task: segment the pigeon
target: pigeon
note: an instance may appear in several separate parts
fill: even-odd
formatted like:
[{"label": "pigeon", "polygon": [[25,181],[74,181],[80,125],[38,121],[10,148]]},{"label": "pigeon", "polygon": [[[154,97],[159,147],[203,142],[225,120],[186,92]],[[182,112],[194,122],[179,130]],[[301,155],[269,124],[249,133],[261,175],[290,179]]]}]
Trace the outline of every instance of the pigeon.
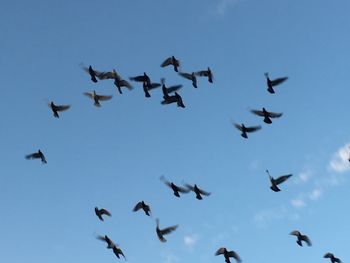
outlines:
[{"label": "pigeon", "polygon": [[156,222],[157,226],[156,228],[156,232],[158,237],[161,242],[165,242],[167,241],[164,237],[163,235],[166,235],[176,230],[178,226],[178,225],[171,226],[166,228],[162,229],[159,228],[159,220],[157,217]]},{"label": "pigeon", "polygon": [[333,254],[328,252],[328,254],[327,252],[324,256],[324,258],[329,258],[331,261],[331,263],[341,263],[342,261],[338,258],[336,258]]},{"label": "pigeon", "polygon": [[139,211],[137,210],[143,209],[146,215],[149,216],[150,216],[150,208],[146,203],[145,205],[144,201],[141,201],[137,203],[133,209],[134,212]]},{"label": "pigeon", "polygon": [[124,255],[122,250],[116,246],[115,245],[112,249],[114,254],[118,257],[116,258],[120,258],[119,254],[120,256],[121,254],[124,258],[126,261],[126,259],[125,255]]},{"label": "pigeon", "polygon": [[185,108],[185,106],[183,102],[182,97],[176,92],[175,91],[175,95],[164,95],[163,98],[165,100],[161,101],[161,104],[166,105],[166,104],[177,103],[177,106],[183,108]]},{"label": "pigeon", "polygon": [[98,235],[96,238],[107,243],[107,249],[111,249],[116,246],[112,240],[106,235],[104,236]]},{"label": "pigeon", "polygon": [[284,113],[280,113],[268,112],[263,106],[262,111],[258,110],[251,110],[252,113],[258,116],[264,117],[264,119],[263,121],[268,124],[271,124],[272,122],[271,118],[278,118],[282,116],[283,114]]},{"label": "pigeon", "polygon": [[307,242],[305,243],[309,246],[313,245],[312,244],[310,240],[307,235],[302,235],[299,231],[295,230],[296,231],[293,231],[289,234],[292,235],[297,236],[297,241],[296,241],[299,246],[303,246],[302,243],[302,241]]},{"label": "pigeon", "polygon": [[210,68],[208,66],[207,70],[205,70],[199,71],[194,74],[197,76],[206,77],[208,78],[208,82],[213,83],[213,75]]},{"label": "pigeon", "polygon": [[94,89],[93,93],[89,92],[82,93],[85,95],[89,97],[94,100],[94,104],[96,107],[100,107],[101,105],[100,106],[100,101],[104,101],[109,100],[113,97],[111,96],[97,95],[95,91]]},{"label": "pigeon", "polygon": [[170,94],[168,93],[172,93],[176,91],[177,91],[182,88],[183,85],[175,85],[168,87],[167,88],[165,84],[165,80],[163,77],[161,80],[163,95],[164,96],[166,96]]},{"label": "pigeon", "polygon": [[30,160],[33,159],[41,159],[42,163],[45,164],[47,163],[46,159],[44,155],[39,148],[38,152],[32,153],[25,156],[25,158]]},{"label": "pigeon", "polygon": [[111,213],[105,209],[101,208],[103,209],[98,209],[98,207],[95,207],[95,213],[100,220],[103,221],[104,221],[103,217],[101,216],[104,215],[111,216]]},{"label": "pigeon", "polygon": [[282,175],[284,176],[279,176],[278,178],[274,179],[270,174],[268,170],[266,170],[266,171],[269,176],[271,184],[270,189],[275,192],[277,192],[282,191],[276,186],[284,182],[292,176],[292,174]]},{"label": "pigeon", "polygon": [[179,75],[187,79],[192,81],[192,86],[195,88],[197,88],[197,81],[196,76],[194,72],[190,73],[186,73],[180,72]]},{"label": "pigeon", "polygon": [[196,184],[193,186],[189,184],[185,184],[185,185],[188,189],[192,191],[196,194],[196,198],[199,200],[202,200],[202,196],[201,195],[209,196],[211,193],[205,191],[199,188],[198,187]]},{"label": "pigeon", "polygon": [[165,60],[164,61],[161,65],[161,67],[165,67],[171,65],[173,65],[174,71],[177,72],[178,72],[178,68],[180,65],[179,59],[178,61],[174,56],[170,56],[172,57],[169,57]]},{"label": "pigeon", "polygon": [[64,111],[69,109],[70,107],[70,105],[56,105],[51,101],[52,102],[47,105],[51,108],[51,109],[53,112],[54,117],[59,118],[59,116],[58,112],[60,111]]},{"label": "pigeon", "polygon": [[248,138],[247,133],[252,132],[254,132],[262,128],[260,127],[262,126],[255,126],[247,127],[243,124],[240,125],[236,123],[233,123],[233,124],[237,129],[241,131],[241,135],[242,137],[247,139]]},{"label": "pigeon", "polygon": [[96,78],[97,77],[99,77],[101,73],[101,72],[94,70],[91,65],[88,68],[84,66],[81,67],[90,75],[91,79],[94,83],[98,82]]},{"label": "pigeon", "polygon": [[160,179],[162,181],[169,187],[173,190],[173,192],[176,197],[180,197],[180,194],[178,193],[187,193],[191,190],[181,187],[180,187],[171,182],[167,181],[164,176],[161,176]]},{"label": "pigeon", "polygon": [[132,90],[133,88],[131,84],[127,81],[121,78],[121,76],[119,76],[115,70],[113,70],[114,74],[114,84],[117,88],[120,94],[122,94],[122,90],[121,89],[122,87],[126,87],[128,90]]},{"label": "pigeon", "polygon": [[241,259],[235,251],[226,251],[228,250],[224,247],[222,247],[218,249],[215,254],[217,256],[223,254],[225,258],[225,262],[228,263],[230,263],[230,259],[229,259],[230,257],[233,258],[239,263],[242,261]]},{"label": "pigeon", "polygon": [[151,81],[148,75],[144,72],[144,74],[142,75],[137,76],[128,78],[133,81],[140,82],[146,82],[147,85],[145,86],[150,87],[151,85]]},{"label": "pigeon", "polygon": [[283,77],[272,80],[270,80],[269,75],[268,73],[265,73],[265,76],[267,80],[267,87],[268,87],[267,89],[269,93],[274,94],[275,92],[273,88],[273,87],[278,85],[284,82],[289,78],[287,77]]},{"label": "pigeon", "polygon": [[145,97],[150,98],[148,97],[152,97],[151,96],[149,92],[151,90],[159,87],[162,85],[159,83],[151,83],[148,85],[147,86],[147,82],[143,82],[143,90],[145,94]]}]

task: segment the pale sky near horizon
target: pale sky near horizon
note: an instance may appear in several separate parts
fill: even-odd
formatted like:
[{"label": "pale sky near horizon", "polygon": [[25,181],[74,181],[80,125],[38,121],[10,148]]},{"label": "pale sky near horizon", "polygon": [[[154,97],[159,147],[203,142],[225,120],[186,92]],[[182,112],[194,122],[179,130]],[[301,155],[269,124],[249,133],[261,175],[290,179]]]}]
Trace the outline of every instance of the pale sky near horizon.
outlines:
[{"label": "pale sky near horizon", "polygon": [[[238,253],[244,262],[328,262],[322,255],[331,251],[345,263],[350,260],[349,191],[349,170],[350,123],[348,118],[350,51],[350,2],[345,0],[334,1],[318,0],[186,0],[123,1],[119,0],[87,1],[13,1],[4,2],[0,10],[1,86],[1,165],[0,262],[15,263],[36,263],[115,262],[119,260],[103,243],[95,239],[96,234],[106,234],[119,245],[130,263],[224,262],[224,257],[214,257],[215,250],[223,246]],[[120,95],[110,79],[93,83],[80,66],[83,62],[101,71],[116,69],[124,79],[147,72],[155,83],[164,77],[168,85],[183,84],[180,93],[187,108],[159,104],[162,98],[161,90],[151,90],[151,98],[145,98],[140,83],[130,82],[135,88]],[[212,68],[215,83],[211,84],[204,78],[198,78],[198,88],[194,89],[189,81],[177,75],[171,67],[161,68],[161,62],[172,54],[181,61],[181,71],[189,72]],[[192,192],[177,198],[159,179],[162,174],[175,184],[194,183],[212,194],[199,202]],[[268,125],[248,111],[263,107],[274,112],[282,112],[283,116]],[[155,218],[159,218],[161,227],[179,224],[178,230],[166,236],[168,242],[161,244],[155,233]],[[267,168],[273,177],[293,172],[293,177],[281,185],[281,192],[270,191]],[[244,140],[231,122],[259,125],[263,128]],[[276,94],[268,94],[264,72],[269,72],[271,79],[288,75],[289,80],[275,88]],[[97,108],[82,93],[95,90],[100,94],[114,96]],[[289,233],[296,229],[309,236],[314,246],[299,247]],[[46,104],[51,100],[58,104],[68,104],[72,107],[55,118]],[[148,217],[141,211],[133,214],[132,208],[141,199],[151,206],[152,217]],[[45,166],[38,160],[26,160],[24,156],[39,149],[43,150],[48,162]],[[108,209],[113,215],[101,223],[94,213],[94,206]]]}]

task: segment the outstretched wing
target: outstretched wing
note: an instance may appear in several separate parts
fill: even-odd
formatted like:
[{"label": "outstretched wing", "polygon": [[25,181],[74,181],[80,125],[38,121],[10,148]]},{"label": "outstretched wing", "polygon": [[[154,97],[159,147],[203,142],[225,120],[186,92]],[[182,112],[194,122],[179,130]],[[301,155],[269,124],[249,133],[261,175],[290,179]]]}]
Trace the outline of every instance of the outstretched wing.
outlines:
[{"label": "outstretched wing", "polygon": [[259,110],[251,110],[252,113],[256,115],[264,117],[264,112]]},{"label": "outstretched wing", "polygon": [[208,192],[207,192],[203,190],[198,188],[198,189],[200,193],[201,194],[207,196],[208,196],[212,193]]},{"label": "outstretched wing", "polygon": [[192,80],[193,79],[192,74],[181,72],[179,72],[179,75],[187,79]]},{"label": "outstretched wing", "polygon": [[133,88],[132,86],[128,81],[124,80],[120,80],[120,86],[123,86],[129,89],[130,90],[134,89]]},{"label": "outstretched wing", "polygon": [[93,93],[87,92],[82,93],[86,96],[91,97],[89,98],[93,98]]},{"label": "outstretched wing", "polygon": [[70,105],[56,105],[56,110],[59,111],[64,111],[70,108]]},{"label": "outstretched wing", "polygon": [[33,154],[29,154],[24,157],[27,159],[31,159],[40,158],[40,154],[38,153],[31,153]]},{"label": "outstretched wing", "polygon": [[171,226],[160,230],[161,234],[164,235],[168,234],[176,230],[178,226],[179,225],[173,225],[175,226]]},{"label": "outstretched wing", "polygon": [[171,188],[171,183],[162,175],[160,178],[161,181],[165,183],[165,184]]},{"label": "outstretched wing", "polygon": [[291,232],[290,235],[299,236],[300,234],[300,232],[296,230],[295,230]]},{"label": "outstretched wing", "polygon": [[107,210],[102,208],[101,210],[100,208],[100,213],[103,214],[108,215],[106,216],[111,216],[111,213]]},{"label": "outstretched wing", "polygon": [[284,175],[279,177],[275,179],[275,182],[277,185],[282,183],[292,176],[292,174],[286,174],[288,175]]},{"label": "outstretched wing", "polygon": [[224,253],[226,250],[226,248],[222,247],[218,249],[215,253],[216,256],[221,254],[225,254]]},{"label": "outstretched wing", "polygon": [[142,209],[142,203],[140,202],[138,202],[133,209],[134,212],[139,211],[137,210]]},{"label": "outstretched wing", "polygon": [[205,70],[203,70],[201,71],[195,72],[195,75],[199,76],[203,76],[208,77],[209,75],[209,71]]},{"label": "outstretched wing", "polygon": [[277,78],[271,81],[271,85],[274,86],[276,86],[284,82],[289,78],[287,77],[280,77],[282,78]]},{"label": "outstretched wing", "polygon": [[304,235],[303,235],[301,239],[305,241],[306,242],[308,246],[312,246],[311,240],[310,240],[308,236]]},{"label": "outstretched wing", "polygon": [[169,65],[172,65],[172,57],[167,57],[169,58],[165,59],[161,65],[161,67],[165,67]]},{"label": "outstretched wing", "polygon": [[260,124],[259,126],[255,126],[247,127],[246,130],[248,132],[254,132],[261,129],[261,128]]},{"label": "outstretched wing", "polygon": [[234,127],[236,127],[238,130],[243,131],[243,130],[242,126],[236,123],[233,123]]},{"label": "outstretched wing", "polygon": [[96,94],[97,99],[103,101],[109,100],[113,97],[111,96],[97,95]]},{"label": "outstretched wing", "polygon": [[231,257],[236,258],[234,259],[238,262],[241,262],[242,260],[241,259],[235,251],[230,251],[227,253],[229,257]]},{"label": "outstretched wing", "polygon": [[167,88],[165,89],[167,89],[167,93],[171,93],[176,91],[182,88],[183,85],[173,85],[175,86],[171,86]]},{"label": "outstretched wing", "polygon": [[274,118],[278,118],[282,116],[283,114],[284,113],[279,113],[269,112],[268,115],[269,117]]}]

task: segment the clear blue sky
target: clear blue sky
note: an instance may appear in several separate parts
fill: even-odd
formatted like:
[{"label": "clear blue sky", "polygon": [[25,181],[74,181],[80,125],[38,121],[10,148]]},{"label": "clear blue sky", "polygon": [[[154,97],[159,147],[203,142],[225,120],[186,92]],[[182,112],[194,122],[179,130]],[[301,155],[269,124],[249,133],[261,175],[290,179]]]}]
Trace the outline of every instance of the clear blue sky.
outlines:
[{"label": "clear blue sky", "polygon": [[[222,246],[235,250],[245,262],[328,262],[321,257],[329,250],[345,262],[350,261],[349,247],[350,242],[349,181],[348,145],[350,141],[349,103],[350,93],[349,69],[350,65],[350,2],[346,0],[333,1],[317,0],[214,0],[172,1],[168,0],[138,1],[107,0],[99,1],[5,1],[0,10],[1,125],[0,242],[0,262],[35,263],[114,262],[118,259],[93,235],[106,234],[121,247],[130,263],[139,262],[175,263],[180,262],[224,262],[223,257],[214,257],[215,251]],[[153,90],[149,99],[144,97],[141,86],[134,83],[135,89],[120,96],[110,80],[91,83],[88,75],[80,68],[81,62],[102,71],[115,69],[125,78],[147,72],[155,82],[164,76],[168,85],[184,84],[181,93],[186,109],[160,105],[162,95],[160,90]],[[215,78],[212,86],[202,77],[198,82],[198,89],[192,88],[190,82],[176,75],[171,68],[160,68],[161,61],[172,54],[180,59],[182,71],[191,72],[211,67]],[[178,198],[158,179],[162,174],[175,183],[195,183],[213,194],[201,201],[196,200],[193,193]],[[155,217],[160,217],[161,226],[180,225],[164,245],[157,238],[155,232]],[[282,185],[279,194],[270,190],[266,168],[275,176],[293,172],[293,177]],[[263,108],[285,114],[268,126],[248,110]],[[242,139],[231,121],[262,126],[262,130],[250,135],[248,140]],[[289,76],[289,80],[277,88],[273,96],[266,91],[264,72],[270,72],[271,78]],[[81,93],[93,90],[114,97],[97,108]],[[295,228],[310,236],[313,246],[300,248],[289,234]],[[71,108],[56,119],[46,104],[52,100],[57,104],[71,104]],[[130,211],[140,199],[151,205],[153,218]],[[49,164],[43,166],[38,160],[28,161],[24,156],[40,148],[45,154]],[[103,207],[111,211],[112,217],[101,223],[94,214],[94,206]]]}]

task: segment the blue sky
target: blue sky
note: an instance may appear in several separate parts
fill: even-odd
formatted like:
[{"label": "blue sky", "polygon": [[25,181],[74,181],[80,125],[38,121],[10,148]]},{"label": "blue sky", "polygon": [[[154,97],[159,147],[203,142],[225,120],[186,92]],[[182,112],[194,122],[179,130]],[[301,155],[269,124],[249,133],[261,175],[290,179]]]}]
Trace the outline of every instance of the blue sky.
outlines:
[{"label": "blue sky", "polygon": [[[333,1],[250,0],[138,1],[105,0],[101,1],[13,1],[4,2],[0,12],[1,82],[1,175],[0,198],[2,206],[0,231],[1,262],[114,262],[118,259],[95,238],[95,234],[106,234],[121,247],[130,263],[137,262],[224,262],[224,258],[213,255],[221,245],[236,251],[245,262],[263,261],[278,262],[328,262],[321,257],[329,250],[345,262],[349,260],[349,178],[348,147],[350,140],[348,116],[350,55],[349,18],[350,2],[345,0]],[[184,84],[181,93],[186,109],[160,105],[162,95],[160,90],[151,91],[152,98],[144,98],[141,85],[134,84],[134,90],[120,95],[109,80],[91,83],[89,76],[80,67],[81,62],[102,71],[115,69],[125,78],[147,72],[154,82],[165,76],[167,85]],[[209,84],[203,77],[198,82],[198,89],[194,89],[188,81],[175,74],[171,68],[160,68],[161,61],[172,54],[181,60],[181,71],[190,72],[205,69],[210,66],[214,74],[214,84]],[[200,202],[191,193],[178,198],[158,179],[162,174],[178,185],[183,182],[194,183],[213,194]],[[155,232],[155,217],[160,219],[161,226],[180,225],[164,245],[157,238]],[[285,114],[268,126],[248,110],[263,108]],[[279,194],[270,190],[266,168],[274,176],[293,172],[293,177],[282,185]],[[251,125],[262,125],[262,129],[244,140],[232,125],[231,121]],[[274,96],[266,91],[264,72],[270,72],[271,78],[289,76],[288,81],[277,87]],[[114,97],[97,108],[81,93],[93,90]],[[307,234],[313,243],[312,247],[298,247],[290,232],[296,229]],[[71,109],[60,114],[60,119],[54,118],[46,103],[52,100],[57,104],[71,104]],[[151,205],[153,218],[130,211],[140,199]],[[45,153],[48,164],[25,160],[24,156],[40,148]],[[107,208],[113,216],[100,223],[94,212],[94,206]]]}]

